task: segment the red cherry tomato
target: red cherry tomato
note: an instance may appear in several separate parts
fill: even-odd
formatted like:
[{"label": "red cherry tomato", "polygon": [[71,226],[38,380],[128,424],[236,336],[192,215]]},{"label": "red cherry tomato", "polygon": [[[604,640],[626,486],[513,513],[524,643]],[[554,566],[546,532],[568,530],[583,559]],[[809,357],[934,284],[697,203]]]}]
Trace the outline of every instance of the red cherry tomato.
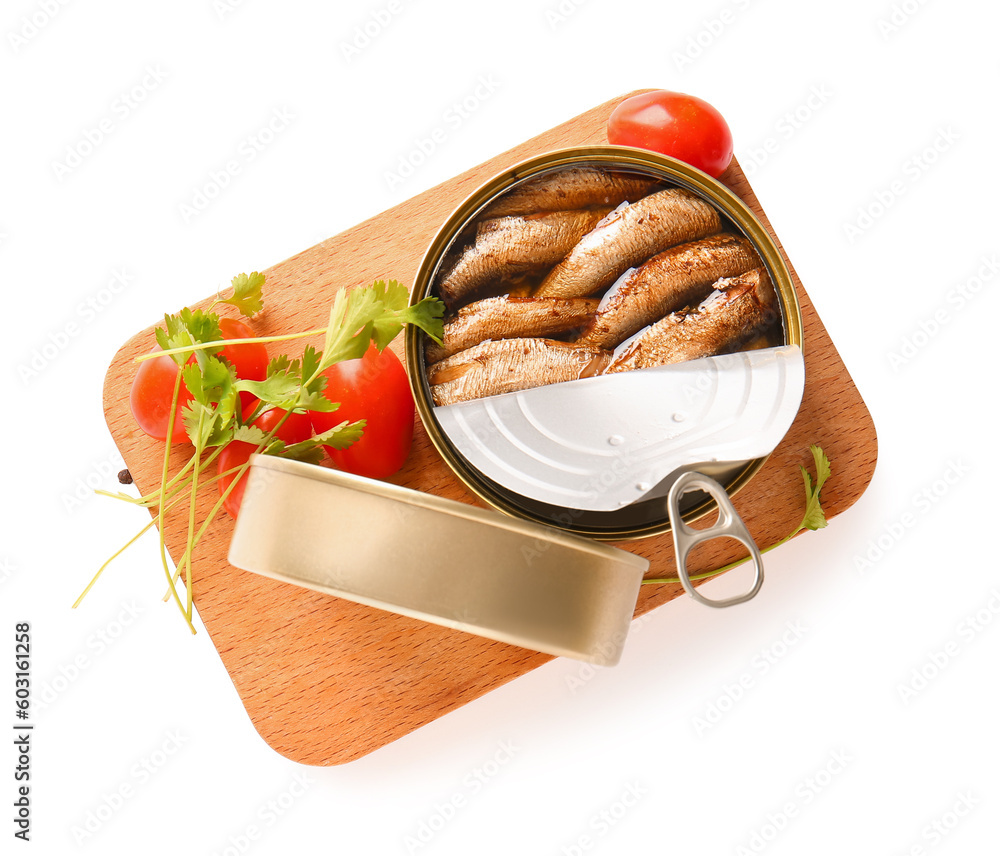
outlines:
[{"label": "red cherry tomato", "polygon": [[[218,483],[220,496],[222,496],[236,477],[235,473],[223,475],[229,471],[242,466],[258,448],[253,444],[240,441],[232,441],[223,448],[217,460],[218,471],[220,475]],[[246,478],[240,478],[236,485],[225,499],[223,505],[233,519],[237,517],[245,490]]]},{"label": "red cherry tomato", "polygon": [[[257,449],[256,445],[241,441],[232,441],[220,452],[217,464],[220,477],[218,483],[220,496],[224,495],[228,487],[236,477],[235,472],[224,476],[228,471],[242,466]],[[292,412],[274,435],[289,445],[304,441],[312,435],[312,426],[309,414],[302,412]],[[236,518],[240,508],[245,488],[245,478],[241,477],[238,483],[224,500],[224,507],[231,517]],[[252,423],[266,433],[270,432],[286,412],[275,407],[259,415]],[[250,418],[257,405],[256,399],[244,408],[244,416]]]},{"label": "red cherry tomato", "polygon": [[[239,379],[259,381],[265,379],[268,360],[268,353],[265,343],[244,343],[224,346],[218,355],[234,367]],[[256,333],[247,323],[231,318],[221,318],[219,324],[223,339],[255,338]],[[255,398],[251,392],[240,392],[241,402],[245,406]]]},{"label": "red cherry tomato", "polygon": [[[130,406],[137,423],[146,434],[160,440],[166,439],[171,401],[178,368],[173,359],[164,355],[142,362],[133,381],[130,393]],[[264,343],[247,343],[224,346],[218,355],[234,366],[238,378],[252,380],[264,380],[269,356]],[[182,380],[180,388],[173,435],[174,442],[189,442],[183,423],[183,408],[193,398]],[[249,325],[231,318],[222,318],[220,322],[220,330],[224,339],[251,338],[256,334]],[[244,406],[254,399],[250,392],[240,392]],[[188,362],[196,361],[193,355]]]},{"label": "red cherry tomato", "polygon": [[[166,440],[173,392],[179,369],[176,363],[170,356],[161,355],[140,363],[130,391],[130,407],[137,424],[148,435],[159,440]],[[188,442],[188,436],[183,424],[182,413],[185,404],[194,398],[181,380],[172,438],[173,442]]]},{"label": "red cherry tomato", "polygon": [[721,175],[729,165],[733,154],[733,137],[727,124],[717,109],[700,98],[666,90],[660,90],[632,96],[620,103],[608,118],[608,143],[642,148],[671,156],[687,163],[715,177]]},{"label": "red cherry tomato", "polygon": [[[274,435],[289,445],[301,442],[312,436],[312,425],[309,413],[303,412],[292,412]],[[268,434],[287,412],[278,408],[272,408],[259,415],[252,424]],[[244,420],[248,419],[256,408],[259,401],[255,399],[249,405],[245,405],[243,411]]]},{"label": "red cherry tomato", "polygon": [[366,420],[363,436],[348,448],[341,450],[326,447],[335,466],[345,471],[373,478],[384,478],[395,473],[403,466],[409,453],[413,437],[414,404],[406,374],[401,363],[394,353],[387,349],[380,353],[373,344],[362,358],[335,364],[324,372],[329,381],[323,393],[332,401],[341,403],[335,412],[311,412],[312,425],[318,434],[344,421]]}]

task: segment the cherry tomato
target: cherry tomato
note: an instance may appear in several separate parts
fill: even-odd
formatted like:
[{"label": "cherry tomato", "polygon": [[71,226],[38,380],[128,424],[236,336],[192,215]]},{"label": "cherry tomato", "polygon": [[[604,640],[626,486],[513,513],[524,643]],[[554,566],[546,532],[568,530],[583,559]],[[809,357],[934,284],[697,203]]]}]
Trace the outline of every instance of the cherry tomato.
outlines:
[{"label": "cherry tomato", "polygon": [[[133,381],[130,393],[130,406],[137,423],[144,432],[155,439],[165,440],[173,390],[178,368],[173,359],[165,355],[142,362]],[[234,367],[239,378],[251,380],[265,379],[268,360],[266,346],[262,343],[227,345],[218,354]],[[189,442],[183,423],[183,407],[194,398],[182,381],[180,388],[173,435],[174,442]],[[224,339],[251,338],[256,334],[249,325],[235,319],[223,318],[220,322],[220,330]],[[250,392],[240,392],[244,407],[255,398]],[[196,361],[193,355],[188,362]]]},{"label": "cherry tomato", "polygon": [[[309,439],[312,435],[312,425],[309,413],[303,412],[292,412],[277,431],[275,436],[290,445]],[[272,408],[259,415],[252,424],[266,433],[270,432],[284,415],[286,411],[278,408]],[[252,415],[258,404],[257,398],[243,408],[244,421]]]},{"label": "cherry tomato", "polygon": [[[229,486],[235,478],[235,474],[221,475],[232,469],[242,466],[257,449],[256,445],[241,441],[232,441],[220,452],[217,462],[220,478],[218,482],[220,496],[224,495]],[[309,414],[302,412],[293,412],[283,423],[274,436],[282,440],[288,445],[304,441],[312,435],[312,426]],[[226,510],[233,518],[237,517],[245,489],[245,480],[243,476],[223,502]],[[252,423],[266,433],[270,432],[286,412],[276,407],[259,415]],[[257,399],[244,406],[244,416],[248,418],[257,407]]]},{"label": "cherry tomato", "polygon": [[[224,346],[218,355],[234,367],[239,379],[259,381],[265,379],[268,360],[268,353],[265,343],[244,343]],[[223,339],[253,338],[257,335],[247,323],[231,318],[221,318],[219,324]],[[255,398],[251,392],[240,392],[241,402],[245,406]]]},{"label": "cherry tomato", "polygon": [[613,111],[608,121],[608,140],[611,144],[637,147],[658,152],[679,159],[715,177],[723,173],[732,159],[733,141],[730,129],[718,110],[701,98],[664,90],[658,90],[633,96],[620,103]]},{"label": "cherry tomato", "polygon": [[[140,363],[130,391],[130,407],[137,424],[148,435],[159,440],[166,440],[173,392],[179,369],[176,363],[170,356],[161,355]],[[188,436],[183,424],[183,406],[194,398],[181,380],[172,438],[173,442],[188,442]]]},{"label": "cherry tomato", "polygon": [[414,404],[406,374],[401,363],[394,353],[387,349],[380,353],[373,344],[362,358],[335,364],[324,372],[329,381],[323,393],[332,401],[341,403],[335,412],[311,412],[312,425],[318,434],[344,421],[366,420],[363,436],[348,448],[341,450],[326,447],[335,466],[345,471],[373,478],[384,478],[396,472],[403,466],[409,453],[413,437]]},{"label": "cherry tomato", "polygon": [[[228,471],[239,467],[246,463],[257,450],[257,445],[240,441],[231,441],[221,451],[217,460],[218,471],[220,475],[218,483],[221,497],[235,478],[235,474],[221,475]],[[226,511],[235,519],[238,515],[245,489],[246,479],[242,477],[223,502]]]}]

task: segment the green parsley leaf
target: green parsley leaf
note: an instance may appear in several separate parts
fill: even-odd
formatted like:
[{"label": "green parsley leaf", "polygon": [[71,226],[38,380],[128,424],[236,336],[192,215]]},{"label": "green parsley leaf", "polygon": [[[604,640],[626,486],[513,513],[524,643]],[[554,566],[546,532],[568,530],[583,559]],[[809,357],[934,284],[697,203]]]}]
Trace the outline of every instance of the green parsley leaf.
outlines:
[{"label": "green parsley leaf", "polygon": [[196,400],[188,403],[183,410],[183,422],[188,435],[198,452],[208,447],[224,445],[232,439],[233,429],[232,421],[224,419],[219,409],[208,406]]},{"label": "green parsley leaf", "polygon": [[[187,347],[196,344],[218,341],[222,339],[218,316],[213,313],[206,313],[199,309],[194,311],[186,307],[177,314],[164,316],[164,328],[158,327],[155,331],[156,341],[163,350]],[[220,351],[222,346],[194,350],[197,362],[201,365],[207,357]],[[191,352],[170,355],[179,366],[185,366],[190,358]]]},{"label": "green parsley leaf", "polygon": [[339,402],[333,402],[323,394],[322,390],[326,383],[326,377],[321,377],[316,380],[321,381],[317,389],[313,389],[315,382],[302,387],[295,410],[305,410],[319,412],[335,412],[340,406]]},{"label": "green parsley leaf", "polygon": [[324,455],[322,447],[307,441],[305,443],[288,446],[281,440],[274,440],[264,449],[264,453],[273,456],[293,459],[299,461],[318,465],[322,462]]},{"label": "green parsley leaf", "polygon": [[285,354],[281,354],[270,359],[264,376],[269,376],[284,371],[288,370],[291,364],[291,358]]},{"label": "green parsley leaf", "polygon": [[[806,529],[815,531],[827,526],[825,514],[820,504],[820,493],[825,483],[831,474],[831,465],[822,448],[811,444],[810,448],[816,469],[816,479],[815,483],[806,469],[800,466],[804,481],[806,497],[806,509],[801,523],[786,537],[766,547],[760,549],[760,553],[766,553],[787,542]],[[722,573],[745,563],[749,559],[743,558],[711,571],[692,576],[691,580],[706,579]],[[670,583],[680,583],[679,578],[672,577],[642,579],[642,585]]]},{"label": "green parsley leaf", "polygon": [[265,275],[255,271],[250,274],[242,273],[231,279],[234,292],[231,298],[217,298],[213,305],[220,303],[232,305],[238,309],[244,316],[251,318],[263,308],[262,288],[265,282]]},{"label": "green parsley leaf", "polygon": [[[283,355],[270,360],[264,381],[238,380],[232,366],[215,356],[232,341],[223,341],[218,315],[211,311],[217,303],[229,304],[250,318],[263,308],[264,274],[256,272],[233,277],[231,297],[218,297],[207,311],[186,308],[173,315],[164,315],[164,325],[156,330],[156,342],[169,353],[181,370],[174,388],[170,412],[174,414],[182,380],[194,398],[181,409],[182,420],[194,447],[193,453],[177,474],[170,476],[172,444],[165,444],[158,491],[140,499],[143,506],[158,506],[156,518],[141,531],[156,525],[160,531],[160,555],[169,590],[193,634],[193,596],[191,565],[193,552],[226,499],[221,496],[199,526],[196,499],[205,482],[201,472],[218,458],[222,447],[233,440],[250,443],[264,452],[320,464],[326,447],[344,449],[362,437],[365,421],[345,422],[305,441],[289,445],[253,424],[244,423],[239,392],[252,392],[259,400],[247,419],[256,421],[260,413],[276,407],[289,411],[336,411],[340,405],[326,397],[327,378],[322,372],[339,361],[361,358],[373,342],[381,352],[407,323],[416,326],[440,343],[443,333],[444,304],[436,298],[425,298],[410,307],[406,288],[396,281],[378,281],[369,286],[336,291],[327,328],[279,336],[252,337],[242,341],[273,342],[325,335],[323,352],[308,346],[297,361]],[[169,566],[163,534],[166,511],[176,503],[188,503],[187,544],[174,573]],[[186,605],[181,601],[175,581],[183,577],[187,591]],[[107,566],[105,561],[76,603],[82,598]],[[213,452],[205,456],[206,448],[215,447]],[[246,472],[247,463],[237,469]],[[154,358],[152,353],[138,359]]]},{"label": "green parsley leaf", "polygon": [[[307,380],[311,378],[319,372],[322,359],[322,354],[317,349],[308,344],[304,349],[300,362],[302,377]],[[325,377],[321,386],[325,385]]]},{"label": "green parsley leaf", "polygon": [[806,495],[806,509],[800,529],[818,530],[827,526],[825,514],[820,504],[820,491],[831,473],[830,463],[822,449],[818,445],[813,445],[809,448],[812,453],[816,470],[816,482],[814,486],[810,475],[804,467],[800,467],[804,480]]},{"label": "green parsley leaf", "polygon": [[295,406],[301,386],[301,376],[297,370],[282,369],[260,381],[244,380],[237,381],[236,388],[240,391],[246,391],[251,393],[268,405],[287,410]]},{"label": "green parsley leaf", "polygon": [[261,381],[239,380],[236,385],[238,390],[250,392],[268,407],[276,407],[286,410],[310,410],[330,412],[340,406],[322,395],[327,382],[326,377],[318,374],[322,356],[312,346],[306,346],[301,358],[292,360],[285,356],[272,359],[268,365],[265,379]]},{"label": "green parsley leaf", "polygon": [[381,281],[375,282],[372,287],[384,309],[382,315],[373,319],[373,339],[380,353],[395,337],[402,329],[405,318],[401,317],[407,306],[408,300],[408,291],[397,281],[393,280],[388,283]]},{"label": "green parsley leaf", "polygon": [[361,438],[363,430],[366,425],[366,420],[362,419],[352,422],[343,422],[315,436],[306,442],[313,442],[319,445],[329,446],[335,449],[345,449]]},{"label": "green parsley leaf", "polygon": [[254,425],[240,425],[235,428],[233,435],[233,440],[249,443],[256,446],[261,446],[267,442],[266,432]]},{"label": "green parsley leaf", "polygon": [[329,379],[320,373],[322,366],[322,353],[311,346],[305,346],[301,360],[301,371],[303,382],[298,401],[298,409],[326,412],[332,412],[339,408],[339,403],[332,401],[323,394]]},{"label": "green parsley leaf", "polygon": [[425,298],[413,307],[407,306],[407,291],[397,280],[387,282],[377,281],[370,286],[339,290],[336,294],[331,310],[323,352],[322,368],[326,368],[340,361],[361,358],[372,340],[380,351],[398,334],[404,323],[416,324],[439,342],[443,332],[443,303],[436,298]]},{"label": "green parsley leaf", "polygon": [[206,406],[219,403],[232,392],[236,380],[234,368],[213,355],[205,358],[203,366],[196,363],[185,365],[182,370],[184,382],[195,399]]},{"label": "green parsley leaf", "polygon": [[184,382],[194,399],[185,410],[183,419],[190,439],[198,450],[223,444],[231,438],[236,425],[236,414],[239,410],[239,398],[234,367],[214,356],[206,356],[203,361],[204,366],[197,363],[185,365],[181,370]]},{"label": "green parsley leaf", "polygon": [[298,443],[287,445],[281,440],[275,439],[263,450],[266,454],[317,464],[322,461],[324,453],[323,446],[330,446],[337,449],[346,448],[362,437],[365,420],[359,420],[355,422],[344,422],[326,431]]}]

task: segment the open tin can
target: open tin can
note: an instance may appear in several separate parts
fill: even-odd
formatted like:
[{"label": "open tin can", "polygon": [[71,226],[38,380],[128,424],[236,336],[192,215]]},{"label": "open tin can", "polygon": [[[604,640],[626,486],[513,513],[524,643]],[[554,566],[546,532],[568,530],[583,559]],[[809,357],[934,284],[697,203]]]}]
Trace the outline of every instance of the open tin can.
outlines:
[{"label": "open tin can", "polygon": [[[594,168],[616,176],[649,178],[658,181],[657,189],[681,188],[695,195],[717,211],[725,231],[743,236],[753,246],[775,289],[780,318],[769,330],[767,345],[802,347],[802,326],[800,310],[790,274],[773,239],[746,204],[725,185],[683,162],[645,150],[613,146],[595,146],[560,150],[527,160],[493,178],[470,195],[449,217],[432,242],[418,270],[411,296],[412,303],[430,295],[439,296],[442,273],[481,223],[503,208],[505,199],[528,183],[537,183],[559,175],[562,171]],[[457,437],[453,428],[444,425],[432,395],[425,354],[430,337],[412,326],[406,332],[407,367],[419,414],[435,447],[460,480],[491,506],[511,515],[600,540],[636,539],[672,530],[665,490],[612,510],[589,510],[530,497],[482,471],[462,452],[464,438]],[[698,471],[715,479],[730,497],[746,484],[766,461],[766,455],[750,459],[699,462]],[[678,499],[682,519],[689,523],[718,505],[709,492],[691,489]]]}]

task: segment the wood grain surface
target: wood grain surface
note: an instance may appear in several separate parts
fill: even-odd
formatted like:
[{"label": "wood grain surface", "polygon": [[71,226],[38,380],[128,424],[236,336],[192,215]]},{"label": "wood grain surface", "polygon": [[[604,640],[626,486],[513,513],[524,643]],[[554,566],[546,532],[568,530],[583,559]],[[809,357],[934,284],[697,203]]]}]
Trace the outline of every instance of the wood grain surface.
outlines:
[{"label": "wood grain surface", "polygon": [[[215,521],[198,547],[193,570],[194,603],[257,730],[274,749],[296,762],[317,765],[343,764],[364,755],[548,661],[551,657],[279,583],[234,568],[225,561],[233,523],[224,515]],[[324,326],[334,290],[389,278],[411,285],[423,254],[444,220],[477,186],[523,159],[561,147],[606,143],[605,121],[620,98],[601,105],[387,211],[267,269],[266,308],[255,327],[264,336]],[[835,463],[835,471],[823,493],[828,518],[845,510],[859,498],[873,476],[877,453],[876,431],[863,401],[793,269],[789,265],[802,307],[807,381],[800,413],[782,443],[734,502],[758,544],[767,545],[783,538],[801,519],[804,498],[798,464],[812,468],[809,444],[819,443]],[[158,485],[163,447],[136,428],[127,405],[135,357],[153,348],[152,326],[131,338],[117,353],[105,377],[104,404],[107,423],[139,490],[147,493]],[[391,481],[471,504],[482,504],[452,473],[430,443],[418,419],[413,450],[406,467]],[[618,545],[650,559],[649,576],[674,576],[671,536],[663,535]],[[773,231],[736,160],[720,179],[747,203],[772,235]],[[636,611],[637,616],[684,593],[679,585],[650,585],[642,588]],[[186,539],[186,523],[179,512],[167,514],[164,535],[172,557],[179,557]],[[737,556],[716,543],[697,552],[694,572],[715,568]],[[199,502],[198,517],[203,520],[217,496],[207,490]],[[402,359],[402,335],[392,346]],[[386,556],[385,561],[405,561],[405,557]]]}]

